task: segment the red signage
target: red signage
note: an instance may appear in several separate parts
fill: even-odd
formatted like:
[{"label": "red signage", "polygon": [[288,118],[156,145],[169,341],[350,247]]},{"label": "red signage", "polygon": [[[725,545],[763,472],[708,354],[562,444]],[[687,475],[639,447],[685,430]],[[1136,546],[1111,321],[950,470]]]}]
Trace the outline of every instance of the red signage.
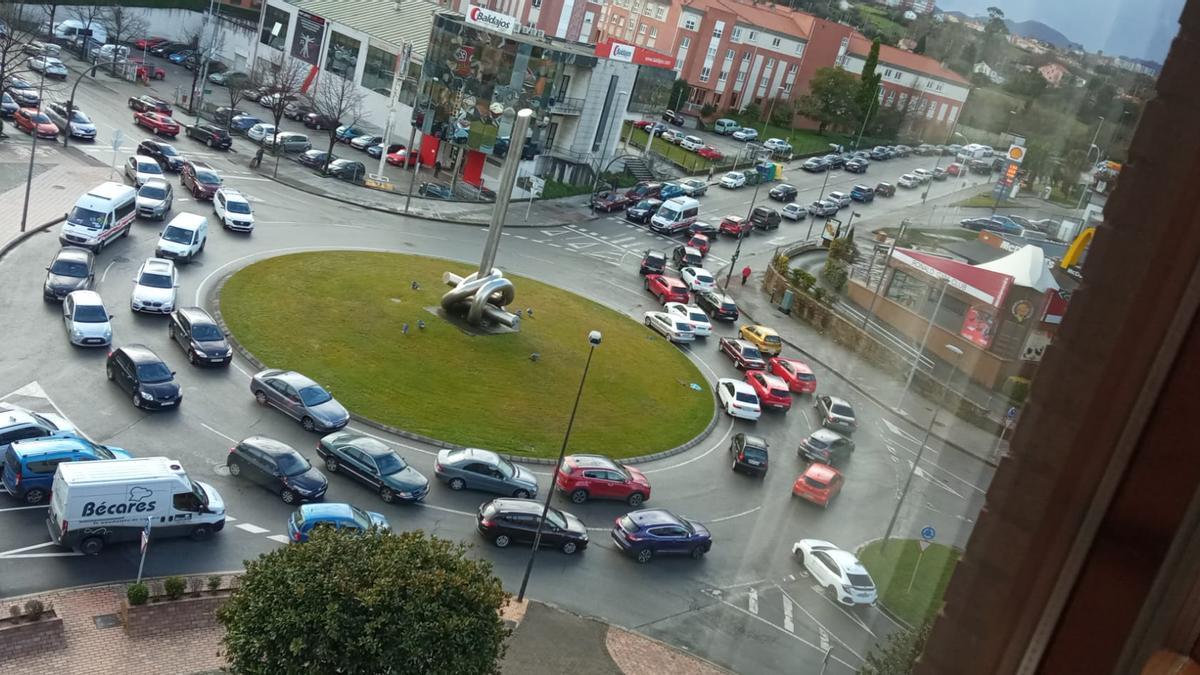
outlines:
[{"label": "red signage", "polygon": [[618,41],[607,41],[596,45],[594,53],[598,57],[634,63],[640,65],[670,69],[674,68],[674,60],[671,56]]}]

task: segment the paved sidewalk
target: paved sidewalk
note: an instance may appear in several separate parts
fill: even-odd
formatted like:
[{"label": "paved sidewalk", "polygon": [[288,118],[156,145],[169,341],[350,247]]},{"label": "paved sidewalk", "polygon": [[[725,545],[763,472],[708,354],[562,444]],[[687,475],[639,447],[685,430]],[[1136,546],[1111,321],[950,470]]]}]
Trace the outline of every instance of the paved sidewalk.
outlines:
[{"label": "paved sidewalk", "polygon": [[[72,207],[82,192],[109,179],[110,168],[86,161],[55,144],[39,143],[32,182],[25,231],[31,232],[49,224],[60,222]],[[21,234],[20,226],[25,195],[25,185],[32,146],[28,139],[10,138],[3,141],[4,161],[0,161],[0,202],[5,207],[0,210],[0,251]]]}]

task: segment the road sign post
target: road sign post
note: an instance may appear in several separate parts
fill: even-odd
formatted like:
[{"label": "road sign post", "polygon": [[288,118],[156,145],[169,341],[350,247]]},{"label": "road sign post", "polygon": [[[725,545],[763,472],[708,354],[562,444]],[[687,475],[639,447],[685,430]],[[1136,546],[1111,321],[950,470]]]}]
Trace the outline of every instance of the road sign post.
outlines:
[{"label": "road sign post", "polygon": [[911,593],[920,566],[925,552],[936,537],[936,530],[931,526],[926,526],[921,531],[921,539],[918,544],[920,550],[906,591]]},{"label": "road sign post", "polygon": [[141,583],[142,574],[147,551],[148,550],[151,526],[151,519],[147,517],[147,523],[141,534],[140,557],[136,583]]}]

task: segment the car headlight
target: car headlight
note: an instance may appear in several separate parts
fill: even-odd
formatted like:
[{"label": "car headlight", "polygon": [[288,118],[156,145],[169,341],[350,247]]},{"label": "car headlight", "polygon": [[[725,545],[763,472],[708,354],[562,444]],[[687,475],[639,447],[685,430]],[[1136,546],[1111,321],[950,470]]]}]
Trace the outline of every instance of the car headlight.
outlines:
[{"label": "car headlight", "polygon": [[150,401],[153,400],[153,396],[147,392],[143,391],[139,391],[139,396],[144,400]]},{"label": "car headlight", "polygon": [[72,329],[71,332],[72,337],[77,338],[81,338],[83,337],[83,333],[81,330],[77,329]]},{"label": "car headlight", "polygon": [[410,492],[405,492],[401,491],[403,492],[398,492],[396,493],[399,497],[407,499],[411,499],[412,497],[412,493]]}]

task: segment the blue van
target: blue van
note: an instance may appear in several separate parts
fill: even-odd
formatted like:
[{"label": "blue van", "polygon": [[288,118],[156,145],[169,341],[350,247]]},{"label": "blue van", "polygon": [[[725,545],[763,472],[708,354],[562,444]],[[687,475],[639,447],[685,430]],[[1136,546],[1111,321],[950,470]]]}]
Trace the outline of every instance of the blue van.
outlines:
[{"label": "blue van", "polygon": [[61,437],[17,441],[11,444],[5,453],[1,480],[9,493],[31,505],[43,502],[49,496],[58,463],[65,462],[132,458],[129,452],[123,449],[95,444],[81,437]]}]

